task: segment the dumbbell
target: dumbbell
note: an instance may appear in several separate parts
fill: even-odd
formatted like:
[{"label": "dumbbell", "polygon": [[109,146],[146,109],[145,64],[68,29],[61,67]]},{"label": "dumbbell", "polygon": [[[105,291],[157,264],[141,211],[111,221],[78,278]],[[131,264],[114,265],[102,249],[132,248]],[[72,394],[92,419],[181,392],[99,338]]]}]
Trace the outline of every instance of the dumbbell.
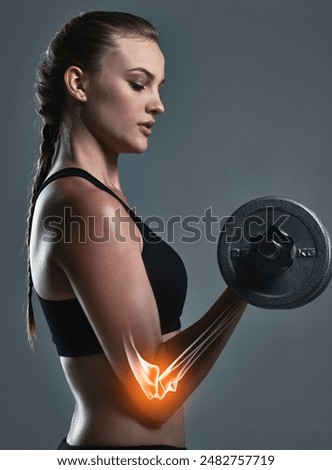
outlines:
[{"label": "dumbbell", "polygon": [[330,282],[332,273],[331,252],[331,240],[328,232],[316,214],[302,204],[287,198],[271,196],[255,199],[243,205],[228,218],[220,233],[217,252],[219,268],[226,284],[236,292],[238,296],[255,306],[272,309],[288,309],[302,306],[312,301],[322,293]]}]

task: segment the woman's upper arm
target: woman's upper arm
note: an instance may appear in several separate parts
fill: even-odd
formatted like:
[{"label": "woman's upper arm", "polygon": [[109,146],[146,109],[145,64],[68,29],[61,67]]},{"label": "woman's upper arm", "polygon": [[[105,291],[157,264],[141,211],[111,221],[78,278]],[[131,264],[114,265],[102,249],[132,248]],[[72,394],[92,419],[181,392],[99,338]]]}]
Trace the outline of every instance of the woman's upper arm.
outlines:
[{"label": "woman's upper arm", "polygon": [[70,213],[67,208],[68,218],[64,217],[62,229],[66,235],[56,248],[56,259],[66,275],[94,330],[113,369],[124,385],[132,386],[135,381],[127,358],[126,345],[133,337],[135,345],[146,359],[152,361],[162,341],[157,306],[141,255],[141,244],[137,234],[137,228],[133,221],[119,202],[102,193],[93,197],[83,196],[72,197]]}]

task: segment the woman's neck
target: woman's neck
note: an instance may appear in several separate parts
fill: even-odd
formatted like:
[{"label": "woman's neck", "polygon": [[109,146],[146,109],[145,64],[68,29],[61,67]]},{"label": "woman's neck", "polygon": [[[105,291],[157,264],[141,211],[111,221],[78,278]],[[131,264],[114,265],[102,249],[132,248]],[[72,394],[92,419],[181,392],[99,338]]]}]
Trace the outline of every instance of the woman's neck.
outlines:
[{"label": "woman's neck", "polygon": [[86,135],[82,135],[72,132],[70,134],[64,131],[61,135],[57,149],[54,163],[52,167],[52,173],[62,168],[69,167],[79,167],[84,169],[108,186],[115,188],[121,191],[120,177],[119,173],[118,162],[119,154],[108,152],[107,154],[101,147],[96,140]]}]

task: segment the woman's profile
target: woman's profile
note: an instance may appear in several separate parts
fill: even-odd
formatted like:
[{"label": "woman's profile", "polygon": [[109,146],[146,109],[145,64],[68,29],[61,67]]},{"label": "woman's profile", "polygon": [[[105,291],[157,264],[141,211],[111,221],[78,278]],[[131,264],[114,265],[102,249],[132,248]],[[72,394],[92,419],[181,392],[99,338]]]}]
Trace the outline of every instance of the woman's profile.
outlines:
[{"label": "woman's profile", "polygon": [[205,377],[219,356],[247,305],[228,288],[199,320],[182,331],[180,319],[187,291],[187,275],[181,258],[166,242],[155,235],[131,209],[121,188],[118,161],[120,154],[139,154],[145,151],[158,116],[165,110],[159,93],[165,80],[164,57],[159,45],[157,31],[148,21],[127,13],[100,11],[92,11],[71,19],[53,38],[39,65],[36,89],[39,116],[43,119],[42,140],[32,190],[27,229],[28,259],[28,304],[27,319],[29,340],[33,344],[36,329],[32,304],[32,293],[34,288],[50,329],[64,373],[75,401],[75,407],[70,428],[58,449],[110,449],[159,448],[182,449],[186,447],[182,405]]}]

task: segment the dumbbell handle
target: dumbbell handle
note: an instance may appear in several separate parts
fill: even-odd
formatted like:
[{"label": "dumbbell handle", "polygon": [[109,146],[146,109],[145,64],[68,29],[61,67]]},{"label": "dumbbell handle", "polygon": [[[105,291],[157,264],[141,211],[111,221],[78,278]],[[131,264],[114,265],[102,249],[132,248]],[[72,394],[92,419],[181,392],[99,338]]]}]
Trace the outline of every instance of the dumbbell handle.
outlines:
[{"label": "dumbbell handle", "polygon": [[[287,270],[293,263],[292,251],[294,244],[294,240],[289,235],[282,231],[277,227],[271,225],[264,234],[259,234],[253,237],[253,242],[249,251],[249,256],[247,261],[262,273],[268,276],[275,276]],[[257,243],[255,243],[255,239],[261,240]]]},{"label": "dumbbell handle", "polygon": [[267,241],[265,240],[260,243],[258,247],[258,251],[259,255],[271,261],[275,261],[279,259],[281,257],[284,250],[282,246],[278,243],[273,240]]}]

